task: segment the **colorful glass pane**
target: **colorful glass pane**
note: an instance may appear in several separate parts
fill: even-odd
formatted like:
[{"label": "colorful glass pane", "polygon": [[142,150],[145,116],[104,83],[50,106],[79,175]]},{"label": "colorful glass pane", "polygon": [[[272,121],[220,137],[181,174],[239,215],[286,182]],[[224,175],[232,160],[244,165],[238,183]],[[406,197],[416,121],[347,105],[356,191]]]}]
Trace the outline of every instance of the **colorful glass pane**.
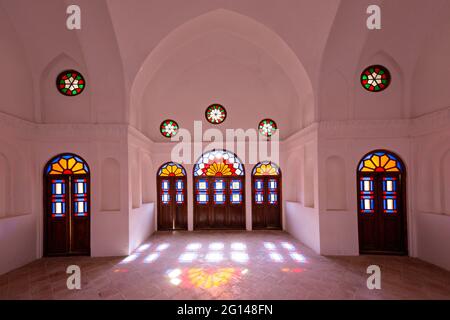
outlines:
[{"label": "colorful glass pane", "polygon": [[233,204],[241,204],[243,196],[242,195],[242,181],[240,180],[234,180],[234,179],[230,181],[230,203]]},{"label": "colorful glass pane", "polygon": [[401,164],[397,157],[390,153],[383,151],[375,152],[369,154],[362,159],[357,169],[361,172],[401,172],[402,170]]},{"label": "colorful glass pane", "polygon": [[383,209],[385,213],[392,214],[397,213],[397,185],[398,179],[395,177],[383,177],[382,183],[383,189]]},{"label": "colorful glass pane", "polygon": [[187,175],[186,174],[185,169],[180,164],[173,162],[168,162],[161,166],[158,173],[159,176],[178,176],[178,177]]},{"label": "colorful glass pane", "polygon": [[209,202],[208,185],[208,180],[204,179],[199,179],[196,183],[196,200],[198,204],[206,204]]},{"label": "colorful glass pane", "polygon": [[253,169],[253,170],[252,174],[257,176],[270,175],[278,175],[280,174],[280,170],[278,166],[274,163],[269,161],[265,161],[258,163]]},{"label": "colorful glass pane", "polygon": [[88,200],[87,179],[83,178],[85,179],[74,179],[73,184],[73,188],[74,190],[73,195],[73,199],[74,215],[80,217],[87,216],[88,214]]},{"label": "colorful glass pane", "polygon": [[244,169],[242,164],[235,154],[224,150],[213,150],[203,154],[197,162],[194,167],[194,176],[240,176],[244,175]]},{"label": "colorful glass pane", "polygon": [[368,67],[362,72],[361,77],[361,85],[367,90],[371,92],[379,92],[385,89],[390,85],[391,79],[390,72],[384,67],[380,65],[373,65]]},{"label": "colorful glass pane", "polygon": [[222,105],[218,104],[212,104],[206,109],[205,114],[207,121],[213,124],[219,124],[225,121],[227,114],[225,109]]},{"label": "colorful glass pane", "polygon": [[265,119],[261,120],[258,127],[260,134],[265,135],[263,136],[269,137],[273,135],[277,130],[277,125],[274,120],[270,119]]},{"label": "colorful glass pane", "polygon": [[52,179],[51,182],[51,213],[53,217],[61,218],[65,216],[66,212],[66,180]]},{"label": "colorful glass pane", "polygon": [[179,127],[176,121],[168,119],[162,122],[160,126],[160,131],[163,136],[167,138],[170,138],[176,135],[178,132]]},{"label": "colorful glass pane", "polygon": [[84,78],[78,71],[72,70],[67,70],[60,73],[57,78],[56,83],[59,92],[64,95],[69,96],[75,96],[79,94],[84,90],[85,86],[85,82]]},{"label": "colorful glass pane", "polygon": [[72,174],[88,174],[89,170],[85,162],[80,158],[75,155],[71,154],[63,154],[58,156],[51,160],[46,169],[46,174],[54,175],[67,174],[71,175]]},{"label": "colorful glass pane", "polygon": [[375,212],[374,203],[374,178],[372,177],[361,177],[360,180],[360,204],[361,212],[364,213],[373,213]]}]

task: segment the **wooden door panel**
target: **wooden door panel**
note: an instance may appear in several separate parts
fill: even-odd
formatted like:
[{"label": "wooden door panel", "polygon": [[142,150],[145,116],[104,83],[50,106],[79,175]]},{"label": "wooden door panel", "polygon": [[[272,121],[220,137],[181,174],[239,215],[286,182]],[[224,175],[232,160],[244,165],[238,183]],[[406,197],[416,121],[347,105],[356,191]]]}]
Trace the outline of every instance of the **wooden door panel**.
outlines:
[{"label": "wooden door panel", "polygon": [[281,176],[254,176],[252,179],[252,205],[253,229],[282,229],[281,208]]},{"label": "wooden door panel", "polygon": [[[404,254],[407,252],[405,228],[406,222],[405,218],[406,214],[403,199],[404,190],[402,186],[401,175],[390,173],[376,173],[374,174],[358,175],[358,225],[360,252],[366,253]],[[372,210],[366,210],[365,200],[361,200],[362,195],[373,197],[373,206]],[[362,179],[373,182],[372,192],[364,192],[364,184],[361,184]],[[388,185],[385,181],[391,181]]]}]

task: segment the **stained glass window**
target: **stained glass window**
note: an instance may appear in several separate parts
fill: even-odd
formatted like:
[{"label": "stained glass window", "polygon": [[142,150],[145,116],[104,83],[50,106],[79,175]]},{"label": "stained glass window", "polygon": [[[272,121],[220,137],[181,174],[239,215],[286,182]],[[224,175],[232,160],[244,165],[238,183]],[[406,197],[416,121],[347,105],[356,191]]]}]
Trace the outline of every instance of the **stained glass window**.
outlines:
[{"label": "stained glass window", "polygon": [[51,211],[52,217],[58,217],[56,218],[64,217],[66,213],[66,180],[52,179],[51,182]]},{"label": "stained glass window", "polygon": [[236,180],[232,179],[230,182],[230,203],[233,204],[241,204],[243,196],[242,195],[242,181],[240,180]]},{"label": "stained glass window", "polygon": [[360,177],[360,202],[361,212],[366,213],[374,213],[374,177]]},{"label": "stained glass window", "polygon": [[74,198],[74,212],[75,216],[83,217],[81,216],[87,216],[88,212],[88,192],[87,188],[88,186],[87,179],[85,178],[81,179],[78,178],[74,179],[74,190],[73,194]]},{"label": "stained glass window", "polygon": [[277,125],[275,121],[271,119],[264,119],[262,120],[261,120],[258,127],[260,134],[261,134],[267,137],[271,137],[277,130]]},{"label": "stained glass window", "polygon": [[272,175],[278,175],[280,174],[280,170],[278,166],[274,163],[269,161],[265,161],[258,163],[253,169],[253,170],[252,174],[257,176]]},{"label": "stained glass window", "polygon": [[402,168],[401,164],[397,157],[390,153],[383,151],[378,151],[369,154],[362,159],[357,169],[361,172],[401,172]]},{"label": "stained glass window", "polygon": [[176,176],[180,177],[186,175],[185,169],[180,164],[173,162],[168,162],[161,166],[158,172],[159,177],[160,176]]},{"label": "stained glass window", "polygon": [[160,131],[163,136],[167,138],[170,138],[176,135],[178,132],[179,127],[176,121],[169,119],[167,119],[162,122],[160,126]]},{"label": "stained glass window", "polygon": [[389,214],[393,214],[397,213],[397,197],[398,199],[397,190],[397,186],[398,178],[396,177],[383,177],[382,183],[383,187],[383,208],[384,212]]},{"label": "stained glass window", "polygon": [[84,161],[79,157],[75,155],[71,154],[63,154],[58,156],[51,160],[46,169],[46,173],[51,175],[70,174],[68,175],[75,174],[73,175],[82,174],[87,174],[89,171],[88,167]]},{"label": "stained glass window", "polygon": [[387,88],[391,82],[391,78],[390,73],[387,68],[380,65],[373,65],[368,67],[362,72],[361,77],[361,83],[364,88],[369,91],[374,92],[379,92]]},{"label": "stained glass window", "polygon": [[194,176],[244,176],[244,170],[243,166],[241,162],[236,155],[232,153],[225,150],[213,150],[203,154],[197,162],[194,167]]},{"label": "stained glass window", "polygon": [[61,94],[68,96],[75,96],[79,94],[84,90],[85,86],[85,82],[84,78],[78,71],[72,70],[67,70],[60,73],[57,78],[56,82],[58,90]]},{"label": "stained glass window", "polygon": [[208,185],[208,180],[204,179],[199,179],[196,183],[196,199],[198,204],[206,204],[209,202]]},{"label": "stained glass window", "polygon": [[212,104],[206,109],[205,114],[207,121],[213,124],[219,124],[225,121],[227,115],[226,110],[222,105],[218,104]]}]

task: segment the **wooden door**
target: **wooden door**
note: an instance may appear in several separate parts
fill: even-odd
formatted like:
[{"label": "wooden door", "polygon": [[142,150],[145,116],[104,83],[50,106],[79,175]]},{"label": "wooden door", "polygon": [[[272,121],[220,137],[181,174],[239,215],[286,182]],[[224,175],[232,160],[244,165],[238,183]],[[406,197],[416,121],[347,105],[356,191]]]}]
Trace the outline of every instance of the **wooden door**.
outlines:
[{"label": "wooden door", "polygon": [[45,192],[44,199],[45,204],[44,223],[44,256],[72,255],[90,255],[90,188],[88,175],[50,175],[46,177],[44,187]]},{"label": "wooden door", "polygon": [[213,177],[204,176],[200,177],[194,177],[194,227],[197,229],[245,229],[245,212],[244,189],[244,181],[243,177],[223,177],[225,176]]},{"label": "wooden door", "polygon": [[252,176],[252,223],[253,229],[282,229],[281,208],[281,176],[277,175],[270,175],[266,176]]},{"label": "wooden door", "polygon": [[158,182],[158,214],[157,218],[158,224],[158,230],[187,230],[187,208],[186,185],[186,176],[164,176],[166,177],[159,176],[157,180]]},{"label": "wooden door", "polygon": [[358,201],[358,217],[359,239],[360,253],[385,254],[396,254],[403,255],[407,254],[407,236],[406,223],[405,200],[404,196],[405,188],[401,173],[397,173],[380,172],[380,173],[358,174],[358,186],[359,190]]}]

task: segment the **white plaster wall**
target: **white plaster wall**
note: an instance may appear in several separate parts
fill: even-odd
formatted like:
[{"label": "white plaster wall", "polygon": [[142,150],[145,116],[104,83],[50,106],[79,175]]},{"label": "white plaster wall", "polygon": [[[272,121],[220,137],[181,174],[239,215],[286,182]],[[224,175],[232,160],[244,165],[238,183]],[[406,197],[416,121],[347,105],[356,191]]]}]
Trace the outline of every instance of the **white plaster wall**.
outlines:
[{"label": "white plaster wall", "polygon": [[140,208],[134,209],[131,211],[129,219],[129,254],[134,250],[142,243],[152,234],[156,231],[156,208],[154,203],[146,203],[148,204],[143,204]]},{"label": "white plaster wall", "polygon": [[316,209],[305,207],[301,204],[302,203],[286,201],[284,213],[285,221],[285,230],[304,244],[312,249],[317,253],[320,253],[320,249],[319,216]]}]

